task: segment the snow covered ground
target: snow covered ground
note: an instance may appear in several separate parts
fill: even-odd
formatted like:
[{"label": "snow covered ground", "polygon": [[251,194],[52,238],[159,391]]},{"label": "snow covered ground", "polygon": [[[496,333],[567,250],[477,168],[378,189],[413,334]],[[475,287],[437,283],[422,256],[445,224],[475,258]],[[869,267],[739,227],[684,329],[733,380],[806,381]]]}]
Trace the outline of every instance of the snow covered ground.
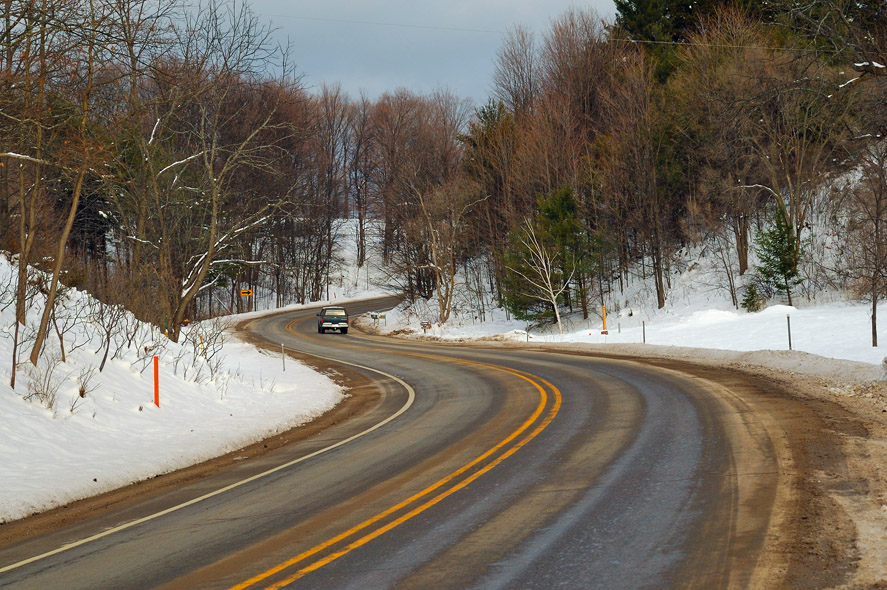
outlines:
[{"label": "snow covered ground", "polygon": [[[67,362],[52,364],[54,370],[29,375],[25,367],[19,370],[16,389],[9,388],[13,319],[11,305],[0,312],[0,523],[217,456],[309,420],[339,403],[344,393],[330,380],[288,358],[285,369],[279,356],[270,356],[228,334],[224,345],[211,362],[199,355],[197,334],[208,327],[192,326],[190,336],[180,344],[169,343],[159,332],[142,326],[129,346],[120,340],[111,348],[120,352],[101,372],[88,370],[99,365],[103,352],[100,329],[87,333],[75,330],[65,336],[69,347]],[[446,326],[432,325],[426,336],[449,340],[484,339],[572,347],[580,346],[630,354],[734,360],[740,356],[750,362],[782,370],[856,381],[882,380],[884,349],[871,347],[868,307],[859,304],[833,303],[795,308],[775,305],[755,314],[733,309],[723,292],[693,286],[706,283],[691,272],[675,278],[668,305],[662,311],[649,307],[650,296],[641,289],[612,303],[604,336],[601,318],[570,319],[563,334],[551,327],[526,331],[526,323],[507,320],[504,310],[488,311],[485,323],[463,313]],[[329,297],[337,304],[384,293],[373,287],[365,271],[346,267]],[[419,305],[408,311],[392,310],[377,330],[423,337],[421,322],[433,319],[434,307]],[[160,408],[153,406],[153,367],[144,347],[160,346]],[[55,390],[55,403],[26,397],[36,389]],[[84,294],[71,292],[67,307],[87,306],[90,300]],[[0,285],[8,284],[12,270],[5,260],[0,261]],[[788,353],[788,317],[791,323],[792,353]],[[47,345],[58,348],[58,340],[51,337]]]},{"label": "snow covered ground", "polygon": [[[463,320],[448,326],[434,325],[423,332],[418,317],[396,311],[387,314],[387,324],[378,327],[381,333],[409,330],[416,336],[425,336],[448,340],[486,339],[495,336],[500,340],[535,343],[581,343],[595,345],[597,349],[626,344],[646,344],[652,350],[662,346],[731,351],[787,351],[791,340],[791,350],[804,352],[829,358],[861,362],[878,371],[887,351],[887,347],[871,347],[870,311],[867,306],[847,303],[831,303],[808,308],[775,305],[756,313],[748,313],[743,310],[675,308],[649,319],[633,316],[608,314],[606,335],[601,318],[595,317],[587,321],[576,320],[567,323],[563,335],[551,326],[542,329],[531,327],[528,335],[526,322],[506,321],[504,311],[496,310],[492,321],[480,322]],[[887,345],[887,329],[882,337]],[[696,354],[701,356],[707,354],[700,349]]]},{"label": "snow covered ground", "polygon": [[[608,314],[607,334],[602,334],[602,320],[598,318],[587,321],[575,321],[560,335],[552,326],[545,329],[531,328],[528,336],[525,322],[506,321],[504,311],[496,310],[493,320],[482,323],[463,320],[447,326],[432,325],[430,329],[422,330],[420,316],[396,310],[387,313],[386,323],[375,327],[365,319],[364,324],[381,333],[397,332],[400,337],[437,339],[447,341],[476,341],[520,343],[560,350],[579,350],[623,356],[670,358],[702,363],[772,370],[785,376],[793,374],[822,379],[850,390],[887,379],[887,369],[882,362],[887,351],[887,345],[872,348],[869,309],[865,305],[831,303],[812,307],[799,308],[775,305],[757,313],[725,309],[699,309],[673,306],[648,320]],[[792,351],[788,346],[789,323],[791,331]],[[880,314],[887,313],[887,306],[879,307]]]},{"label": "snow covered ground", "polygon": [[[176,345],[172,344],[160,355],[159,370],[160,408],[154,405],[153,365],[140,372],[128,354],[116,359],[92,377],[86,397],[79,397],[78,366],[97,366],[92,350],[79,351],[54,371],[58,386],[55,409],[35,400],[25,400],[26,391],[12,391],[6,370],[0,388],[0,483],[0,521],[8,520],[93,495],[218,456],[310,420],[336,405],[344,394],[328,378],[292,361],[283,373],[280,358],[263,355],[250,345],[232,339],[225,346],[226,359],[215,378],[199,384],[174,372]],[[11,357],[7,340],[0,341],[7,360]]]},{"label": "snow covered ground", "polygon": [[[665,308],[655,309],[655,295],[640,282],[628,286],[624,294],[613,293],[607,300],[607,334],[603,334],[602,310],[598,306],[585,321],[576,313],[564,320],[564,334],[559,334],[555,326],[534,327],[520,321],[508,321],[504,310],[487,311],[486,321],[480,322],[474,314],[458,316],[444,327],[433,323],[437,309],[436,301],[416,305],[408,312],[397,310],[387,314],[387,323],[378,327],[381,333],[410,331],[414,334],[449,340],[478,339],[500,334],[499,339],[534,343],[565,342],[612,346],[626,344],[740,351],[789,350],[789,336],[792,349],[826,357],[879,365],[887,354],[887,322],[880,329],[882,346],[871,347],[870,306],[823,297],[827,302],[813,305],[797,295],[797,306],[772,305],[757,313],[733,308],[726,291],[716,288],[713,273],[696,265],[695,269],[673,277]],[[422,331],[421,321],[432,322],[432,328]],[[885,319],[886,304],[878,308]]]},{"label": "snow covered ground", "polygon": [[[130,326],[116,333],[105,368],[98,372],[104,350],[96,302],[84,294],[70,290],[62,314],[93,314],[65,335],[67,362],[61,362],[58,339],[53,334],[46,342],[52,362],[42,362],[39,371],[32,371],[27,361],[19,366],[15,390],[10,387],[14,307],[8,304],[0,312],[0,522],[8,521],[213,458],[306,422],[324,413],[344,398],[342,389],[328,378],[289,358],[283,364],[280,355],[269,355],[225,332],[222,342],[210,342],[215,327],[192,325],[178,344],[126,314],[120,325]],[[6,259],[0,256],[0,285],[9,286],[13,270]],[[155,407],[153,355],[158,355],[160,406]],[[29,312],[29,326],[39,321],[36,309]],[[204,334],[205,355],[201,355],[200,333]]]}]

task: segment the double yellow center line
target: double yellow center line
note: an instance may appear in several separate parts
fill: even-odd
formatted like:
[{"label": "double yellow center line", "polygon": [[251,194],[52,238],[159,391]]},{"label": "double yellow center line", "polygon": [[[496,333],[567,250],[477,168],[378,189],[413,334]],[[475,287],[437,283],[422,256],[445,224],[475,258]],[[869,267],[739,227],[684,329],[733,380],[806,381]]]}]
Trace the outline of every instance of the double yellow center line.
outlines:
[{"label": "double yellow center line", "polygon": [[435,505],[456,492],[464,488],[512,455],[534,438],[548,426],[558,412],[561,404],[561,395],[558,389],[542,378],[525,372],[492,364],[412,353],[405,353],[414,356],[481,367],[508,374],[531,384],[539,392],[539,401],[533,413],[516,429],[494,446],[463,466],[419,492],[349,529],[229,589],[242,590],[252,587],[273,577],[280,578],[264,587],[270,590],[281,588],[366,544]]}]

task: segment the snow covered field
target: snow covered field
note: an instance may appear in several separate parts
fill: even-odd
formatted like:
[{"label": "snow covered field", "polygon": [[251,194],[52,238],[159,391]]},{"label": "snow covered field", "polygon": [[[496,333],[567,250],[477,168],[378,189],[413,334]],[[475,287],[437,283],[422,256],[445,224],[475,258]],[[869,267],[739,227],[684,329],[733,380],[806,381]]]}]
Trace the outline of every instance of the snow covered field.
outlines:
[{"label": "snow covered field", "polygon": [[[503,317],[484,323],[463,321],[451,326],[436,326],[423,332],[417,319],[398,312],[387,313],[387,325],[378,327],[381,333],[403,331],[406,326],[417,336],[423,335],[446,340],[485,339],[496,336],[500,340],[534,343],[580,343],[594,345],[596,350],[627,344],[646,344],[651,352],[661,347],[682,347],[698,349],[732,351],[789,351],[789,332],[792,350],[831,358],[865,363],[869,378],[878,378],[887,347],[872,347],[869,308],[862,305],[833,303],[809,308],[800,308],[776,305],[752,314],[739,310],[685,308],[680,310],[673,309],[649,320],[608,314],[606,335],[600,318],[568,324],[562,335],[550,326],[544,330],[531,328],[528,336],[525,322],[506,321],[504,312],[497,310],[496,314]],[[699,358],[711,354],[703,350],[694,352]]]}]

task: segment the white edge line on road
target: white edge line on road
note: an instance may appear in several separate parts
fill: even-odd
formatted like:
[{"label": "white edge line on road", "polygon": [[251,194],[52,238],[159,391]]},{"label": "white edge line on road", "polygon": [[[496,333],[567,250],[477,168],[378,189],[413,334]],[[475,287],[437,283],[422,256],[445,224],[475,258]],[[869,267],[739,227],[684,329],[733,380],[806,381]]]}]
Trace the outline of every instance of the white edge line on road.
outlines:
[{"label": "white edge line on road", "polygon": [[0,568],[0,573],[4,573],[105,537],[182,509],[239,487],[344,445],[378,429],[400,416],[410,408],[415,399],[415,391],[411,386],[399,378],[395,376],[376,369],[357,364],[318,355],[310,355],[326,360],[370,371],[391,379],[403,386],[408,393],[408,398],[405,404],[396,412],[382,421],[367,429],[348,438],[299,458],[188,501],[142,518],[108,529],[102,532],[80,540],[66,544],[56,549]]}]

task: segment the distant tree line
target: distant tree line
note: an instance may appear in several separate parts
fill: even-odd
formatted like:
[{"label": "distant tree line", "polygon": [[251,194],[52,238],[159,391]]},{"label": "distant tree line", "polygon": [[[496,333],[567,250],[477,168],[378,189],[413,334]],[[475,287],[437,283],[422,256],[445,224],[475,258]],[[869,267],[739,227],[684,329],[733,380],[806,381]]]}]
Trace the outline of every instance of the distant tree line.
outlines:
[{"label": "distant tree line", "polygon": [[[520,26],[508,33],[499,51],[490,102],[477,108],[446,91],[422,96],[400,88],[375,99],[348,96],[335,85],[306,90],[288,55],[246,5],[214,0],[196,10],[182,4],[141,0],[0,0],[0,241],[17,263],[18,275],[0,300],[18,311],[12,335],[19,357],[37,363],[51,329],[61,285],[85,288],[109,304],[120,303],[177,338],[184,321],[242,310],[241,287],[270,293],[278,305],[325,299],[343,242],[352,242],[361,267],[373,247],[384,262],[389,284],[413,300],[436,297],[439,322],[447,322],[460,305],[482,317],[489,305],[503,305],[519,318],[559,322],[563,309],[588,316],[632,281],[649,281],[660,307],[665,305],[680,250],[707,243],[737,306],[744,286],[789,297],[803,283],[836,282],[875,305],[885,294],[887,195],[883,135],[887,121],[887,20],[882,2],[746,3],[617,0],[617,23],[608,26],[591,12],[572,10],[559,17],[540,40]],[[825,210],[841,233],[840,268],[823,269],[827,262],[806,246],[814,216]],[[758,273],[748,262],[755,247],[781,264]],[[853,189],[826,190],[855,170]],[[25,313],[37,301],[40,322],[29,327]]]},{"label": "distant tree line", "polygon": [[[290,61],[289,50],[275,45],[270,27],[258,20],[245,4],[213,0],[197,8],[178,3],[143,0],[3,0],[0,24],[0,242],[17,262],[17,278],[4,288],[3,305],[15,305],[18,320],[12,332],[16,354],[12,374],[21,358],[36,364],[52,331],[63,287],[83,287],[109,305],[123,303],[139,317],[158,326],[176,340],[185,321],[243,310],[240,288],[259,288],[279,305],[322,299],[336,270],[338,247],[344,239],[341,219],[356,218],[358,263],[365,264],[370,230],[384,227],[384,255],[394,264],[410,265],[427,258],[414,243],[419,208],[406,209],[402,202],[425,203],[426,219],[437,222],[429,194],[461,164],[457,136],[472,112],[467,103],[443,92],[425,98],[402,90],[375,100],[351,98],[334,85],[307,92]],[[414,293],[425,294],[443,285],[428,270],[391,278]]]}]

